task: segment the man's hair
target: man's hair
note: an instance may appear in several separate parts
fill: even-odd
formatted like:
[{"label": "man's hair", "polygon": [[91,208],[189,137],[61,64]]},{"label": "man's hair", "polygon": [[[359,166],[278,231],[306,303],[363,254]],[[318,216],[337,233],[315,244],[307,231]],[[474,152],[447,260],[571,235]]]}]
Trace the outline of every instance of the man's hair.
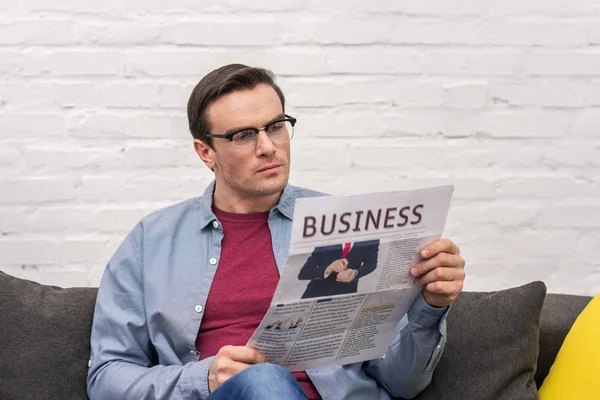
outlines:
[{"label": "man's hair", "polygon": [[210,104],[222,96],[236,91],[251,90],[259,84],[268,84],[275,90],[281,102],[284,113],[285,111],[285,101],[283,93],[280,88],[275,82],[275,76],[271,71],[261,68],[251,67],[241,64],[229,64],[214,70],[201,79],[192,92],[187,105],[187,112],[190,132],[194,138],[203,141],[212,147],[212,143],[211,138],[207,138],[206,134],[210,133],[211,126],[207,116],[206,111]]}]

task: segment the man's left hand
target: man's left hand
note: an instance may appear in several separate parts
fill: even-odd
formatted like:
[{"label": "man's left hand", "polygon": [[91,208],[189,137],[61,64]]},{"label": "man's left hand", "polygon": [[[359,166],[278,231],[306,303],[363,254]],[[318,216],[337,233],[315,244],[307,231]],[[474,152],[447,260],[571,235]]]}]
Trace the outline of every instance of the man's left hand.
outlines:
[{"label": "man's left hand", "polygon": [[411,275],[415,277],[415,284],[419,286],[423,287],[423,295],[426,302],[433,307],[446,307],[453,303],[457,296],[462,290],[465,277],[464,267],[466,262],[460,255],[460,249],[451,241],[447,239],[440,239],[425,247],[420,254],[423,260],[414,265],[411,269]]},{"label": "man's left hand", "polygon": [[342,282],[347,283],[353,280],[357,274],[357,271],[353,269],[346,269],[346,270],[339,272],[336,279],[338,282]]}]

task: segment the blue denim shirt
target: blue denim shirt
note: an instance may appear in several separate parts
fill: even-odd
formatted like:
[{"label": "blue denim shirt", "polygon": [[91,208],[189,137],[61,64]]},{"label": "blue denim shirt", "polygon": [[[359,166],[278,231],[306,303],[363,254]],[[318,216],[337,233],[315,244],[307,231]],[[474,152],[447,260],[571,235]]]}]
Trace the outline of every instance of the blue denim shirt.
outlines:
[{"label": "blue denim shirt", "polygon": [[[92,400],[141,399],[205,399],[208,395],[208,370],[213,357],[202,359],[194,347],[209,291],[219,263],[223,233],[221,225],[212,211],[213,181],[203,195],[155,212],[141,220],[129,234],[107,265],[98,292],[91,336],[91,356],[87,382],[89,396]],[[420,295],[399,325],[397,333],[384,357],[363,363],[318,368],[306,371],[323,399],[390,399],[390,395],[411,398],[427,386],[444,347],[446,309],[431,308]],[[280,272],[284,266],[288,253],[294,204],[297,198],[318,196],[323,194],[287,185],[278,204],[269,213],[268,221],[275,258]]]}]

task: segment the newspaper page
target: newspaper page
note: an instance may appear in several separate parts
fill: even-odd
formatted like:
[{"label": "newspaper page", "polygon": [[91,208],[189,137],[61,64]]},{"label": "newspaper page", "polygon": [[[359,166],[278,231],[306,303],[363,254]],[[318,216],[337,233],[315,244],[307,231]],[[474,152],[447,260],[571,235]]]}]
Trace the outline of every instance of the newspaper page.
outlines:
[{"label": "newspaper page", "polygon": [[333,196],[297,199],[295,206],[289,255],[267,314],[247,345],[259,349],[271,363],[277,364],[292,372],[330,365],[341,365],[369,360],[383,356],[397,331],[400,322],[422,290],[415,285],[409,271],[411,266],[420,260],[420,250],[442,236],[453,190],[452,185],[426,189],[346,196]]}]

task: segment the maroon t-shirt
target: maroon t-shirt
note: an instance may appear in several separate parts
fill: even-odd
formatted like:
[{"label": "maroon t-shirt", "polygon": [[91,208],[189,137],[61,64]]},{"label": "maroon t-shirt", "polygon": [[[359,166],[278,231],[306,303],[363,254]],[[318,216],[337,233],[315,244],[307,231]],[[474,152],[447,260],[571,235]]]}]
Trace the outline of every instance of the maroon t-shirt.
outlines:
[{"label": "maroon t-shirt", "polygon": [[[213,207],[213,211],[222,225],[224,235],[221,245],[221,258],[207,300],[201,325],[195,345],[202,359],[216,355],[219,349],[226,345],[245,346],[247,342],[262,320],[268,309],[279,279],[279,274],[273,252],[270,232],[267,221],[269,212],[254,214],[235,214],[226,212]],[[296,372],[294,375],[310,399],[322,399],[305,372]]]}]

